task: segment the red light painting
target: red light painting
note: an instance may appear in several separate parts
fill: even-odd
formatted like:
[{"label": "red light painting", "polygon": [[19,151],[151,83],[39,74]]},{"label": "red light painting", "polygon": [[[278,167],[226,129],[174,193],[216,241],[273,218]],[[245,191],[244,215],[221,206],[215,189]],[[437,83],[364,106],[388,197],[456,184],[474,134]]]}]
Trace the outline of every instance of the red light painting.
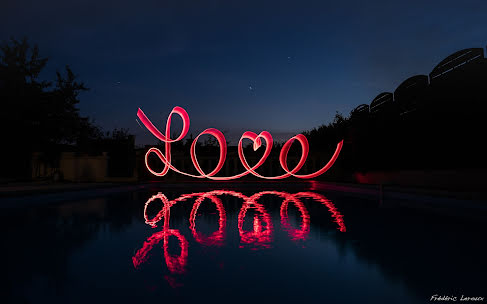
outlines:
[{"label": "red light painting", "polygon": [[[246,244],[253,244],[253,249],[262,248],[269,248],[272,241],[272,237],[273,229],[272,220],[270,216],[266,211],[263,205],[258,203],[254,200],[250,200],[244,202],[240,211],[238,215],[238,226],[239,234],[241,239],[241,243]],[[248,231],[244,229],[245,216],[248,210],[255,211],[252,224],[252,230]]]},{"label": "red light painting", "polygon": [[[157,215],[160,215],[159,220],[164,218],[163,230],[152,235],[145,241],[142,248],[138,251],[132,259],[134,267],[136,268],[147,260],[147,256],[154,246],[156,246],[163,239],[163,248],[166,264],[170,272],[180,274],[185,273],[185,266],[187,262],[188,250],[188,242],[182,234],[176,229],[170,229],[169,227],[170,209],[171,205],[165,196],[159,193],[149,199],[146,203],[146,207],[151,202],[159,198],[163,203],[162,211]],[[171,255],[168,249],[169,237],[175,236],[178,240],[181,251],[179,256]]]},{"label": "red light painting", "polygon": [[[223,205],[220,199],[215,196],[211,195],[202,195],[196,199],[190,214],[190,229],[194,238],[197,242],[207,246],[222,246],[225,237],[226,219],[226,213],[224,209]],[[205,236],[201,233],[196,231],[196,217],[198,209],[205,198],[209,198],[216,206],[219,216],[219,229],[209,236]]]},{"label": "red light painting", "polygon": [[[169,228],[170,210],[175,204],[195,198],[189,217],[189,228],[195,241],[205,246],[222,246],[225,240],[226,226],[226,213],[222,202],[218,196],[231,196],[241,199],[243,203],[238,214],[237,226],[242,249],[246,245],[252,245],[252,249],[270,248],[273,240],[273,233],[274,229],[271,216],[259,201],[264,195],[277,196],[283,200],[280,209],[281,226],[283,230],[287,232],[293,241],[301,241],[306,239],[310,232],[310,215],[301,199],[311,199],[325,205],[329,211],[340,232],[346,231],[343,215],[338,211],[332,202],[322,195],[312,192],[301,192],[293,194],[277,191],[264,191],[254,194],[250,197],[236,191],[222,190],[185,194],[173,200],[168,200],[164,194],[159,193],[149,198],[145,204],[144,211],[145,222],[155,229],[162,220],[162,230],[151,235],[144,243],[141,249],[136,252],[132,259],[134,267],[137,268],[146,261],[151,250],[162,241],[164,258],[169,271],[174,274],[184,274],[188,256],[188,242],[179,230]],[[218,223],[218,230],[207,236],[197,231],[196,219],[199,207],[206,199],[215,204],[219,218]],[[297,207],[301,220],[301,225],[295,229],[290,223],[287,212],[290,202]],[[174,236],[179,243],[180,255],[169,254],[168,245],[170,236]],[[148,215],[148,206],[159,201],[163,202],[162,208],[152,219]],[[244,230],[246,216],[250,210],[253,214],[250,230]]]},{"label": "red light painting", "polygon": [[[245,131],[239,141],[238,150],[239,159],[246,170],[239,174],[231,176],[216,176],[224,165],[227,153],[227,146],[225,138],[222,132],[217,129],[213,128],[206,129],[197,136],[192,143],[190,153],[192,162],[199,175],[196,175],[181,171],[172,165],[171,160],[171,143],[179,141],[185,137],[189,130],[190,121],[188,113],[181,107],[178,106],[173,108],[167,120],[166,126],[165,135],[156,128],[139,107],[137,115],[145,127],[157,138],[165,143],[165,154],[155,147],[150,148],[145,155],[145,164],[150,173],[156,176],[163,176],[167,174],[170,169],[176,172],[190,177],[199,178],[206,178],[214,180],[230,180],[237,179],[249,174],[265,179],[283,179],[292,176],[304,179],[314,178],[324,173],[330,169],[338,157],[343,145],[343,140],[338,143],[335,151],[331,158],[326,165],[314,173],[308,174],[296,174],[305,164],[309,151],[309,145],[307,139],[304,135],[299,134],[289,139],[283,146],[280,152],[279,161],[280,165],[285,172],[284,174],[277,176],[264,176],[256,172],[256,171],[266,160],[270,154],[273,144],[273,139],[270,133],[266,131],[261,132],[258,136],[255,132]],[[205,134],[210,135],[216,138],[219,144],[219,160],[215,169],[209,173],[205,173],[201,168],[198,162],[196,154],[196,144],[199,137]],[[262,139],[266,142],[264,154],[258,162],[252,167],[248,164],[243,151],[243,139],[252,140],[254,152],[262,146]],[[294,141],[298,141],[302,148],[302,153],[298,164],[290,171],[287,165],[287,161],[288,153]],[[182,131],[176,139],[171,139],[170,135],[171,119],[174,114],[180,115],[183,124]],[[164,166],[161,172],[156,172],[149,166],[148,157],[153,153],[163,162]]]}]

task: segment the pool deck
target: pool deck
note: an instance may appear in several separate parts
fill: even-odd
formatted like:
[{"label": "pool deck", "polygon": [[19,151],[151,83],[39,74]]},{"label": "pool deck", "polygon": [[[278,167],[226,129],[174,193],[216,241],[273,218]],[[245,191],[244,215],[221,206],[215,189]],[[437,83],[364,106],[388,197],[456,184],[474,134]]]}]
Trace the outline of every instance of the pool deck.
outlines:
[{"label": "pool deck", "polygon": [[443,209],[466,210],[470,212],[481,211],[487,211],[487,193],[457,192],[442,190],[410,188],[403,187],[346,183],[337,183],[317,181],[289,181],[273,182],[263,181],[227,182],[223,185],[219,182],[184,181],[178,182],[117,183],[61,183],[43,182],[0,185],[0,208],[15,208],[30,207],[42,204],[50,204],[109,195],[124,192],[153,188],[163,190],[199,191],[205,191],[209,189],[261,189],[270,187],[284,189],[290,192],[304,190],[326,192],[338,192],[347,196],[364,197],[378,201],[381,206],[386,207],[404,206],[425,209]]}]

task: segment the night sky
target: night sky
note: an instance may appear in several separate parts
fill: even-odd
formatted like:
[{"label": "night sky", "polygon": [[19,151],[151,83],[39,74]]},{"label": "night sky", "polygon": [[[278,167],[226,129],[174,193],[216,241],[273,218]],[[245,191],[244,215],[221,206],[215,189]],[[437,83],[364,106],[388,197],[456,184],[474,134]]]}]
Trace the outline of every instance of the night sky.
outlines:
[{"label": "night sky", "polygon": [[3,0],[0,9],[0,40],[7,40],[11,35],[19,39],[25,36],[40,46],[41,54],[50,58],[44,77],[53,79],[55,70],[68,65],[91,90],[81,95],[81,113],[92,118],[105,129],[128,128],[136,135],[138,144],[152,143],[156,140],[136,123],[136,111],[139,106],[162,130],[169,112],[176,105],[184,107],[191,117],[190,133],[196,134],[204,128],[215,127],[225,132],[234,145],[243,130],[258,132],[264,129],[270,131],[276,139],[286,139],[296,133],[330,122],[337,111],[347,115],[357,105],[370,102],[378,93],[392,91],[405,79],[416,74],[428,74],[435,65],[445,57],[458,50],[471,47],[485,47],[487,40],[487,1],[344,1],[336,2],[314,1],[113,1],[88,0],[78,1],[56,0]]}]

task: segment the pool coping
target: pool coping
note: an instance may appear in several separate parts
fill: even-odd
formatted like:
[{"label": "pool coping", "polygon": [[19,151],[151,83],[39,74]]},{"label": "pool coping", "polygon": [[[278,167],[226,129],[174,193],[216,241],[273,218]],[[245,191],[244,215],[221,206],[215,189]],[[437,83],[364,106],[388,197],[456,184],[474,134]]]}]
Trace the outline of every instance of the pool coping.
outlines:
[{"label": "pool coping", "polygon": [[272,186],[290,189],[295,188],[306,189],[313,191],[339,192],[348,196],[376,198],[380,203],[394,201],[406,201],[417,202],[417,207],[477,209],[487,210],[487,200],[483,194],[444,191],[429,189],[423,189],[377,185],[313,181],[266,182],[258,181],[232,182],[218,183],[212,182],[188,181],[186,182],[161,182],[129,183],[63,184],[42,186],[38,185],[32,185],[28,187],[17,186],[17,189],[13,188],[6,192],[0,186],[0,208],[12,208],[63,202],[113,194],[123,192],[140,190],[150,188],[158,188],[162,190],[166,188],[174,189],[189,188],[193,189],[212,188],[220,189],[227,188],[264,188]]}]

